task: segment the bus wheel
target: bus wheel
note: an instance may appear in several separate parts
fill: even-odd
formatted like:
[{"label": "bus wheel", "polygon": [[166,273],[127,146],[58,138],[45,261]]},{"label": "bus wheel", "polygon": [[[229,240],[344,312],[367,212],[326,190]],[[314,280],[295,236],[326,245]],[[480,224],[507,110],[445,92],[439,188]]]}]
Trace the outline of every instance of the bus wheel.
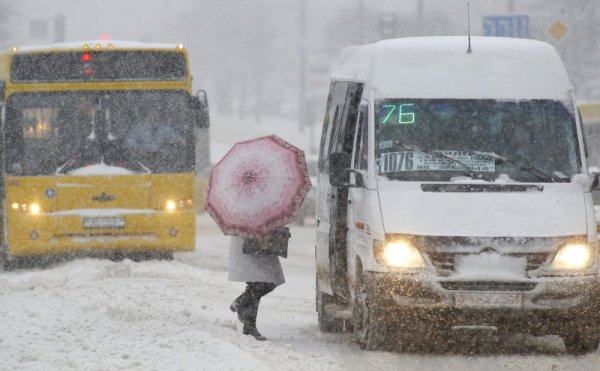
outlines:
[{"label": "bus wheel", "polygon": [[7,270],[8,268],[8,259],[6,251],[4,251],[0,246],[0,270]]},{"label": "bus wheel", "polygon": [[163,260],[170,261],[174,259],[174,253],[172,252],[158,252],[157,255],[156,259],[159,260]]},{"label": "bus wheel", "polygon": [[134,252],[128,253],[125,257],[130,259],[133,261],[138,262],[152,260],[173,260],[174,256],[173,257],[173,252],[167,251],[169,252]]},{"label": "bus wheel", "polygon": [[125,259],[125,254],[122,252],[114,252],[108,254],[108,259],[114,262],[119,262]]}]

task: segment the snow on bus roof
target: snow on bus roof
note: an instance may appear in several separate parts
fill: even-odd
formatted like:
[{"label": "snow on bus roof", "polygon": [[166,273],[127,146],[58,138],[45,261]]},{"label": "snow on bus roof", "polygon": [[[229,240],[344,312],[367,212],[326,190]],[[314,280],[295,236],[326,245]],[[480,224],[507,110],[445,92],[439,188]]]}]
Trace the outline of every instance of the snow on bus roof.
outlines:
[{"label": "snow on bus roof", "polygon": [[333,80],[362,81],[375,89],[378,97],[429,98],[521,99],[554,99],[561,100],[570,99],[570,92],[573,88],[560,57],[552,46],[544,42],[522,39],[490,37],[471,37],[472,53],[467,53],[467,36],[442,36],[440,37],[420,37],[385,40],[372,44],[348,47],[343,50],[332,76]]},{"label": "snow on bus roof", "polygon": [[100,50],[105,50],[110,48],[115,49],[174,49],[181,48],[182,44],[168,43],[151,43],[131,41],[115,40],[84,40],[82,41],[70,42],[41,45],[36,45],[17,47],[16,50],[25,52],[47,50],[54,50],[58,49],[71,50],[75,49],[78,50],[83,50],[85,45],[88,45],[90,50],[96,50],[96,46],[100,44]]}]

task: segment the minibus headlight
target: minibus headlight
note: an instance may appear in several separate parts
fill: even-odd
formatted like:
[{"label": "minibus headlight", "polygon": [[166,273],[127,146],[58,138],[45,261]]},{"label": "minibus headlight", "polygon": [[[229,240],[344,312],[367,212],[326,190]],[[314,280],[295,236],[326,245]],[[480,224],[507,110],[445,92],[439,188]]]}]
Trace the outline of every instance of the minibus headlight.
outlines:
[{"label": "minibus headlight", "polygon": [[551,264],[552,269],[565,270],[579,270],[587,268],[593,263],[593,251],[587,243],[571,243],[573,244],[568,244],[559,249],[554,258]]},{"label": "minibus headlight", "polygon": [[425,267],[425,262],[420,252],[413,244],[406,240],[393,240],[380,244],[376,244],[376,249],[375,253],[377,260],[381,263],[391,267],[402,268],[421,268]]}]

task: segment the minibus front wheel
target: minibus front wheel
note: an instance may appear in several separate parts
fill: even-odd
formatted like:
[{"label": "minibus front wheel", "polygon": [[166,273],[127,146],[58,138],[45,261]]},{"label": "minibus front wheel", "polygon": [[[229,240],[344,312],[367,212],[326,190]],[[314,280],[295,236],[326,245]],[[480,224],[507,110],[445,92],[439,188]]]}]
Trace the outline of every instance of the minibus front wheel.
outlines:
[{"label": "minibus front wheel", "polygon": [[389,339],[388,312],[384,306],[377,300],[377,296],[373,289],[373,286],[367,283],[365,277],[367,273],[362,272],[362,267],[357,273],[354,305],[353,310],[353,318],[354,336],[361,349],[366,350],[376,350],[390,347]]},{"label": "minibus front wheel", "polygon": [[582,355],[591,353],[597,351],[600,344],[600,335],[593,333],[588,333],[580,331],[576,331],[562,336],[563,342],[566,350],[568,354],[577,355]]}]

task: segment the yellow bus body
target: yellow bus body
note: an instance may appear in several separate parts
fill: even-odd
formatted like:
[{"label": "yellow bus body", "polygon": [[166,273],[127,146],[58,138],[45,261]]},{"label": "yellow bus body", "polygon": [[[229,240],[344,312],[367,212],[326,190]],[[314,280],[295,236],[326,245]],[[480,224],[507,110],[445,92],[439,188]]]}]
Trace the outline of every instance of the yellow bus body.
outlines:
[{"label": "yellow bus body", "polygon": [[[195,212],[203,206],[205,178],[198,178],[194,172],[188,173],[72,176],[68,175],[40,176],[17,176],[5,175],[4,232],[3,237],[8,257],[35,256],[91,251],[98,252],[158,252],[191,251],[195,249]],[[10,81],[10,65],[12,56],[17,53],[46,52],[72,50],[81,51],[85,49],[56,48],[52,47],[31,51],[12,50],[0,54],[0,78],[6,82],[5,103],[11,95],[19,93],[91,91],[124,91],[179,90],[191,94],[191,77],[186,49],[178,48],[185,56],[187,75],[186,80],[168,81],[99,81],[48,83],[15,83]],[[86,227],[85,222],[87,218],[110,220],[118,219],[125,224],[115,227]],[[175,206],[175,210],[169,210],[165,207],[170,200]],[[30,208],[35,203],[40,209],[34,213]],[[132,50],[137,48],[126,47],[121,49]],[[158,50],[149,46],[148,50]]]}]

